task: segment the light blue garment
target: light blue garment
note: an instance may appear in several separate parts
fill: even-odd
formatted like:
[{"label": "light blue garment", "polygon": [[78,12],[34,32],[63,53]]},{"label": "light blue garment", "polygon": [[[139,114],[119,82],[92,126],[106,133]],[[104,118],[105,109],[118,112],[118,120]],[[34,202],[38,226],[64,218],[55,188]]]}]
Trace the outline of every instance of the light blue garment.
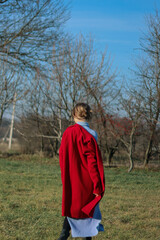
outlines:
[{"label": "light blue garment", "polygon": [[[93,218],[79,219],[75,219],[68,217],[67,218],[71,228],[72,237],[91,237],[97,235],[99,231],[104,231],[103,225],[101,223],[100,225],[101,219],[101,213],[99,207],[99,203],[95,208]],[[89,124],[86,122],[77,122],[77,124],[78,124],[85,128],[89,133],[93,135],[97,142],[97,134],[95,130],[90,129]]]},{"label": "light blue garment", "polygon": [[96,140],[97,142],[98,140],[98,136],[96,131],[92,130],[89,126],[88,122],[78,122],[76,123],[80,125],[87,130],[92,136],[93,134],[93,136]]}]

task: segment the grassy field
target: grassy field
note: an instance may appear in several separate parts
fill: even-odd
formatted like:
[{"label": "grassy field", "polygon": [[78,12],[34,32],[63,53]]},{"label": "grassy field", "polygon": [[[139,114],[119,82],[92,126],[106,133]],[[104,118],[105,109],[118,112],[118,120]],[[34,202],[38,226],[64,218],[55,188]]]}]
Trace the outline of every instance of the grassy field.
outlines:
[{"label": "grassy field", "polygon": [[[61,216],[61,188],[60,171],[58,162],[51,159],[39,159],[36,157],[30,157],[22,156],[17,159],[0,159],[0,186],[1,190],[0,199],[0,240],[12,239],[17,240],[38,240],[43,239],[54,240],[58,239],[59,232],[60,232],[63,219]],[[144,170],[135,170],[128,175],[126,168],[117,168],[113,169],[105,168],[106,184],[106,193],[100,205],[103,218],[103,224],[105,228],[105,232],[100,234],[92,239],[129,240],[160,240],[160,172]]]}]

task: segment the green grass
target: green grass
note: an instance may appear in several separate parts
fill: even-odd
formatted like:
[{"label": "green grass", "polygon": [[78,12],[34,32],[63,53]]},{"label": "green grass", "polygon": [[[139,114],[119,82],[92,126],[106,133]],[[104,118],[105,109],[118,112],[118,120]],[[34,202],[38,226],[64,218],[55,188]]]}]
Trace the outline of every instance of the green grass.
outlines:
[{"label": "green grass", "polygon": [[[23,156],[16,160],[12,159],[0,159],[0,186],[1,190],[0,199],[0,240],[12,239],[17,240],[38,240],[43,239],[54,240],[58,239],[59,232],[60,232],[63,219],[61,216],[61,188],[60,171],[58,161],[54,161],[50,159],[39,159],[36,157]],[[105,228],[105,232],[100,234],[92,239],[129,240],[160,240],[160,172],[144,170],[135,170],[128,175],[126,168],[114,168],[116,169],[105,168],[106,182],[106,193],[100,205],[103,218],[102,222]]]}]

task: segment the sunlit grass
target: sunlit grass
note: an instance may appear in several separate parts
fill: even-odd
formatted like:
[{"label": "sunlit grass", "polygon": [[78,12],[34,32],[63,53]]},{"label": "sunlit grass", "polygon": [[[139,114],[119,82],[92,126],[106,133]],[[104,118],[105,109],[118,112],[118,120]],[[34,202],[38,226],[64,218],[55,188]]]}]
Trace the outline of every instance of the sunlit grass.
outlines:
[{"label": "sunlit grass", "polygon": [[[22,240],[22,239],[33,240],[43,239],[54,240],[58,239],[63,219],[61,216],[61,188],[60,171],[58,162],[51,159],[39,159],[36,157],[23,157],[17,160],[0,159],[0,186],[1,190],[0,201],[0,239],[3,240],[7,239]],[[103,224],[105,228],[105,232],[92,239],[127,240],[160,240],[160,172],[155,172],[144,170],[136,170],[129,174],[125,168],[117,168],[113,169],[105,168],[106,182],[106,193],[100,205],[103,218]]]}]

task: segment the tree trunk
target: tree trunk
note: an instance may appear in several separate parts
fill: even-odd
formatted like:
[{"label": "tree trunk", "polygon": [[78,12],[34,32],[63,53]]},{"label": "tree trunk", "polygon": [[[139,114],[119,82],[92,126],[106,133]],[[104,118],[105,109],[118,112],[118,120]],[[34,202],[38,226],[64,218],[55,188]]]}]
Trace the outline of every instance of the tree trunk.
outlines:
[{"label": "tree trunk", "polygon": [[114,148],[109,148],[109,150],[107,152],[107,161],[109,168],[111,166],[111,162],[114,154],[116,151],[116,149]]},{"label": "tree trunk", "polygon": [[157,124],[158,118],[159,118],[160,106],[160,99],[158,102],[157,110],[158,109],[156,113],[156,116],[151,129],[151,132],[148,144],[145,155],[144,166],[145,167],[148,165],[152,151],[153,138]]},{"label": "tree trunk", "polygon": [[41,137],[41,153],[43,153],[44,149],[44,139],[45,138]]},{"label": "tree trunk", "polygon": [[132,153],[129,153],[129,156],[130,166],[128,170],[128,172],[131,172],[133,170],[134,166],[134,161],[132,157]]},{"label": "tree trunk", "polygon": [[112,151],[112,150],[109,151],[108,160],[108,164],[109,168],[111,165],[111,161],[114,154]]},{"label": "tree trunk", "polygon": [[1,110],[0,113],[0,127],[2,123],[3,114],[3,110]]},{"label": "tree trunk", "polygon": [[129,158],[130,166],[128,170],[128,172],[131,172],[133,170],[134,166],[134,161],[132,156],[133,150],[133,137],[136,127],[134,124],[132,127],[132,130],[130,136],[130,144],[128,150],[129,150],[128,153]]},{"label": "tree trunk", "polygon": [[152,136],[151,136],[149,141],[148,144],[145,154],[144,164],[144,168],[145,167],[148,165],[152,151],[153,136],[153,134],[152,132]]}]

